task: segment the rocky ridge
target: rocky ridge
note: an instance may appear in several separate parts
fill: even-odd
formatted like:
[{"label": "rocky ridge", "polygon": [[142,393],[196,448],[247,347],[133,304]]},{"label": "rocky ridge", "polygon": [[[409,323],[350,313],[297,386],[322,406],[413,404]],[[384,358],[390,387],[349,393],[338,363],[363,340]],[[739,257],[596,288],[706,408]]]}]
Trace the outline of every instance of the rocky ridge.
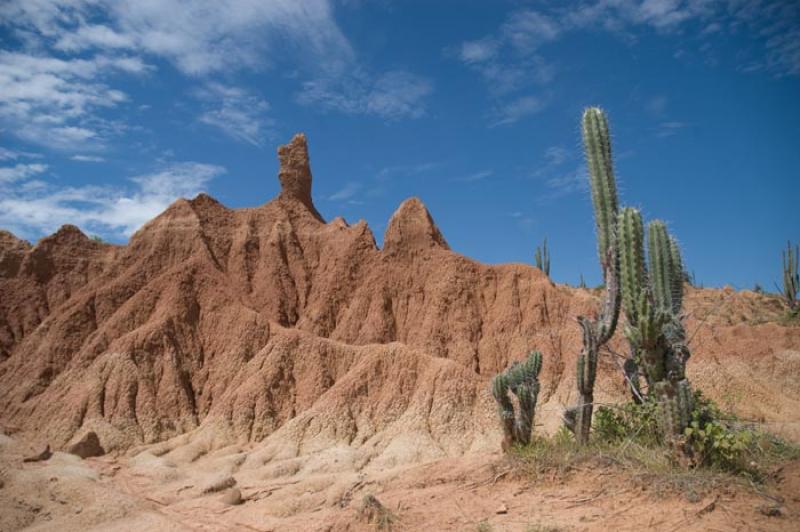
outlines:
[{"label": "rocky ridge", "polygon": [[[554,284],[540,271],[525,264],[484,265],[452,251],[421,200],[405,200],[389,221],[381,250],[365,221],[350,225],[339,217],[327,224],[312,203],[310,165],[306,137],[299,134],[279,150],[281,191],[277,198],[256,208],[229,209],[205,194],[177,201],[137,232],[124,247],[94,242],[70,225],[32,246],[6,232],[0,232],[0,424],[4,430],[65,448],[94,431],[106,452],[157,442],[190,455],[238,442],[258,443],[260,463],[302,455],[336,456],[342,468],[410,462],[498,447],[500,437],[487,384],[491,376],[535,347],[545,352],[539,420],[547,431],[558,427],[561,410],[574,399],[573,366],[581,344],[574,317],[593,312],[598,300],[593,292]],[[722,401],[730,394],[744,395],[732,405],[743,415],[789,425],[785,432],[797,432],[798,383],[786,377],[800,371],[800,330],[773,323],[754,324],[759,313],[769,312],[773,300],[756,294],[690,289],[687,298],[694,355],[689,365],[692,381]],[[620,400],[624,395],[624,383],[610,356],[601,363],[598,400]],[[728,314],[718,312],[721,297]]]}]

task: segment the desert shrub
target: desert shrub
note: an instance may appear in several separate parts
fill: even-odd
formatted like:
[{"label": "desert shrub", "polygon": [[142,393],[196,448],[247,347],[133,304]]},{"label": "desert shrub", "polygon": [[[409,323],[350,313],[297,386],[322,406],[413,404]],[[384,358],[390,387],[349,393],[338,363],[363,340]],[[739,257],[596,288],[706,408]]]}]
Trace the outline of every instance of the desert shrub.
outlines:
[{"label": "desert shrub", "polygon": [[598,408],[593,425],[595,439],[611,444],[619,443],[625,440],[632,440],[642,445],[653,446],[659,443],[658,438],[659,430],[657,414],[657,404],[650,399],[640,404],[630,403],[613,407],[602,406]]},{"label": "desert shrub", "polygon": [[800,447],[786,441],[775,435],[743,422],[733,415],[723,411],[711,400],[705,397],[698,391],[695,395],[695,406],[690,424],[685,430],[686,446],[696,466],[710,467],[719,469],[755,480],[762,480],[766,469],[777,462],[800,458]]},{"label": "desert shrub", "polygon": [[725,413],[711,400],[704,397],[698,390],[695,394],[694,408],[689,426],[685,429],[686,445],[697,466],[714,466],[728,471],[748,473],[756,463],[753,459],[763,451],[756,445],[759,438],[759,432],[747,427],[743,427],[735,416]]}]

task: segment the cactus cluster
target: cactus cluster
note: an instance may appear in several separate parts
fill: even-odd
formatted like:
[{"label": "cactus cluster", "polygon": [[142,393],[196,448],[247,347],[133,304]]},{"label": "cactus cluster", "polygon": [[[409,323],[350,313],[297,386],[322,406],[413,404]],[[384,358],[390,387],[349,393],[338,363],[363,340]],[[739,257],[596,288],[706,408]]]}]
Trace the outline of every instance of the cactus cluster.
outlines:
[{"label": "cactus cluster", "polygon": [[545,238],[541,247],[537,246],[535,253],[535,261],[536,267],[542,271],[549,277],[550,273],[550,258],[548,249],[547,244],[547,239]]},{"label": "cactus cluster", "polygon": [[646,235],[641,213],[632,207],[619,208],[612,159],[608,121],[601,109],[589,108],[583,113],[582,132],[589,175],[596,227],[599,258],[604,277],[605,291],[599,316],[595,319],[578,317],[583,335],[583,348],[578,357],[576,381],[580,402],[565,412],[564,420],[581,444],[588,441],[593,411],[592,402],[599,350],[613,336],[622,308],[626,317],[625,335],[631,349],[623,368],[635,402],[643,399],[639,384],[641,367],[648,385],[648,394],[658,402],[661,426],[666,439],[681,433],[688,423],[692,408],[692,391],[685,374],[685,365],[689,355],[684,328],[681,319],[684,272],[679,246],[662,221],[653,221],[648,226]]},{"label": "cactus cluster", "polygon": [[666,439],[681,434],[688,424],[693,405],[691,388],[685,374],[685,366],[690,353],[686,343],[686,334],[681,319],[683,284],[683,267],[678,244],[668,232],[665,223],[657,220],[649,223],[647,229],[647,258],[645,258],[645,236],[641,213],[635,208],[626,207],[618,215],[618,239],[620,247],[620,276],[623,306],[626,319],[625,334],[644,372],[650,394],[658,402],[661,430]]},{"label": "cactus cluster", "polygon": [[[538,378],[542,365],[542,354],[538,351],[532,351],[524,361],[516,362],[504,371],[495,376],[492,382],[492,394],[498,405],[498,412],[504,432],[503,448],[507,449],[516,444],[526,445],[530,442],[538,395],[540,387]],[[509,392],[516,397],[519,410],[516,414]]]},{"label": "cactus cluster", "polygon": [[593,410],[593,395],[599,349],[613,336],[619,316],[620,302],[618,275],[619,262],[616,239],[618,208],[617,189],[613,168],[609,128],[605,114],[598,108],[587,108],[583,115],[582,133],[589,174],[597,237],[599,260],[603,274],[605,289],[600,314],[595,320],[581,316],[577,319],[583,333],[583,348],[577,359],[577,385],[579,396],[579,403],[565,412],[564,420],[567,427],[574,432],[578,443],[588,442]]},{"label": "cactus cluster", "polygon": [[782,253],[783,277],[783,296],[790,310],[795,310],[798,306],[798,293],[800,293],[800,275],[798,275],[798,257],[800,254],[800,244],[793,250],[790,242],[787,242],[787,249]]}]

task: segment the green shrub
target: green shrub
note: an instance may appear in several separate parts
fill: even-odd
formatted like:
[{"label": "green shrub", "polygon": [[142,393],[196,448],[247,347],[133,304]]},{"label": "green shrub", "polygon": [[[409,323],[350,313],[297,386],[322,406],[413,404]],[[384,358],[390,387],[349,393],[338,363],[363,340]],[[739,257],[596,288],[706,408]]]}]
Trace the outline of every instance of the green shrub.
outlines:
[{"label": "green shrub", "polygon": [[613,407],[602,406],[598,408],[593,425],[594,437],[600,441],[613,444],[628,440],[632,440],[644,446],[653,446],[658,444],[659,428],[657,414],[657,402],[649,400],[641,404],[629,403]]},{"label": "green shrub", "polygon": [[695,394],[695,406],[689,426],[684,431],[687,447],[697,466],[712,466],[734,472],[746,472],[751,470],[750,458],[760,451],[755,447],[759,434],[756,430],[736,426],[737,422],[736,418],[730,415],[726,416],[714,402],[705,398],[698,390]]}]

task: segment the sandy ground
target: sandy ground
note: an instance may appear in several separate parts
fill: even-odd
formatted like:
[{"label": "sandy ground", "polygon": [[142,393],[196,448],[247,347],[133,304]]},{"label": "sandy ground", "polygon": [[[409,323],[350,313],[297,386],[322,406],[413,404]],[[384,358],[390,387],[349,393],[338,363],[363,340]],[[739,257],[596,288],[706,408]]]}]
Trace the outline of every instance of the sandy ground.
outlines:
[{"label": "sandy ground", "polygon": [[[501,454],[476,454],[384,470],[336,471],[328,467],[308,468],[314,457],[248,467],[254,458],[247,448],[228,447],[193,460],[182,459],[178,449],[157,457],[157,446],[126,456],[81,459],[58,451],[46,462],[22,463],[22,459],[40,451],[4,435],[0,439],[0,509],[0,530],[116,530],[194,530],[325,531],[378,529],[378,523],[370,523],[362,510],[365,495],[374,495],[392,516],[391,530],[510,530],[800,530],[800,462],[787,463],[762,493],[738,484],[668,492],[611,464],[589,463],[562,475],[532,479],[516,473]],[[225,501],[234,489],[239,489],[244,502],[234,506]],[[233,477],[236,486],[210,492],[214,487],[228,484]],[[764,515],[775,507],[780,515]]]}]

